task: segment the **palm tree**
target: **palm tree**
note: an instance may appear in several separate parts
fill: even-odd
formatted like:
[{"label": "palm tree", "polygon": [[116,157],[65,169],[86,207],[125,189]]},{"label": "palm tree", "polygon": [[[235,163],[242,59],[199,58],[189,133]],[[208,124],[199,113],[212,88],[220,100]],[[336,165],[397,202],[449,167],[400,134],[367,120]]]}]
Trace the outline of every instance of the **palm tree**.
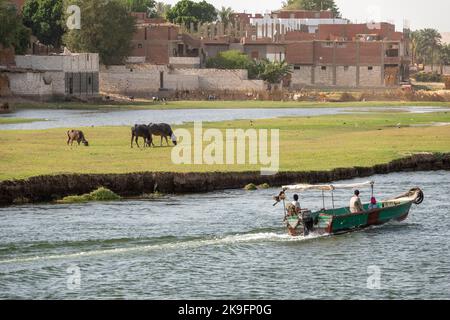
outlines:
[{"label": "palm tree", "polygon": [[234,12],[232,8],[230,7],[226,8],[228,7],[221,6],[223,7],[218,11],[219,20],[223,23],[225,29],[226,28],[227,28],[230,23],[231,21],[232,23],[232,15]]},{"label": "palm tree", "polygon": [[431,68],[432,72],[434,70],[435,54],[440,47],[441,45],[441,41],[442,37],[440,33],[435,29],[428,28],[426,29],[420,30],[421,45],[422,49],[425,53],[429,53],[426,55],[429,57],[429,61],[431,61]]}]

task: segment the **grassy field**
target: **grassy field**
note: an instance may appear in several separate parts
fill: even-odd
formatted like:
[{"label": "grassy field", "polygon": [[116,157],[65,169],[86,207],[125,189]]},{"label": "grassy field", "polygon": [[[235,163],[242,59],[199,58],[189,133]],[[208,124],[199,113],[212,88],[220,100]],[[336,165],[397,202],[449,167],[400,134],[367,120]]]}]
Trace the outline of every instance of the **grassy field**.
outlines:
[{"label": "grassy field", "polygon": [[330,107],[368,107],[423,106],[437,106],[450,107],[450,102],[416,102],[386,101],[328,102],[312,102],[300,101],[302,102],[289,101],[285,102],[281,101],[170,101],[166,104],[147,102],[137,102],[110,104],[87,104],[71,102],[51,103],[22,103],[14,104],[14,107],[18,109],[24,108],[37,109],[156,109],[160,110],[177,109],[226,109],[249,108],[307,108]]},{"label": "grassy field", "polygon": [[[450,112],[444,112],[428,114],[390,113],[345,114],[329,116],[273,119],[253,121],[253,128],[280,129],[280,153],[281,171],[292,171],[326,170],[338,167],[367,166],[382,163],[414,153],[425,152],[450,152],[450,126],[435,125],[435,123],[450,123]],[[187,172],[260,170],[260,166],[244,165],[239,166],[215,165],[174,165],[171,160],[172,147],[160,147],[149,149],[130,149],[130,127],[101,127],[83,129],[91,147],[76,146],[70,147],[66,145],[66,129],[33,130],[21,131],[6,130],[0,131],[0,180],[25,178],[45,174],[72,173],[121,173],[147,171],[168,171]],[[248,120],[213,123],[204,123],[204,128],[217,128],[222,130],[230,128],[250,129],[251,125]],[[193,124],[187,124],[182,127],[192,131]]]}]

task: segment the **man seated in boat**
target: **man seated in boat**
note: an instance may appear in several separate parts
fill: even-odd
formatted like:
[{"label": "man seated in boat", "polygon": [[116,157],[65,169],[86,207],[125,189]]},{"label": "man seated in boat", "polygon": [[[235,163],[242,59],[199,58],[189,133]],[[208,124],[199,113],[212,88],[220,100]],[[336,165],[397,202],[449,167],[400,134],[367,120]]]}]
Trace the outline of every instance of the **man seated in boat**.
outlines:
[{"label": "man seated in boat", "polygon": [[293,208],[294,206],[295,212],[296,214],[300,214],[301,212],[301,207],[299,201],[299,197],[296,193],[293,197],[294,201],[292,203]]},{"label": "man seated in boat", "polygon": [[361,200],[359,196],[360,194],[359,190],[355,190],[354,195],[351,199],[350,202],[350,212],[353,213],[360,213],[364,211],[363,206]]}]

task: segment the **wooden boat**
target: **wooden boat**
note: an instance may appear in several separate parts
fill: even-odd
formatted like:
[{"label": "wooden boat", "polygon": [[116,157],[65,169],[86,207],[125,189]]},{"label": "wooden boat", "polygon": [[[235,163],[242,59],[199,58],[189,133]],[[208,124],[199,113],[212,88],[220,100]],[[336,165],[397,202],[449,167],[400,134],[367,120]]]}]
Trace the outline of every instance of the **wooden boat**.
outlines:
[{"label": "wooden boat", "polygon": [[[308,185],[302,184],[289,186],[285,186],[279,196],[273,198],[278,202],[283,202],[285,221],[289,234],[293,236],[306,235],[312,232],[318,234],[340,234],[377,225],[381,225],[391,221],[403,221],[408,217],[412,204],[422,204],[424,195],[420,188],[414,188],[406,193],[391,199],[385,200],[378,203],[373,209],[369,209],[369,204],[363,204],[364,211],[357,213],[351,213],[349,207],[339,208],[334,208],[334,191],[340,189],[357,189],[371,186],[373,195],[374,182],[365,182],[365,183],[341,185]],[[301,212],[296,212],[292,206],[286,207],[286,191],[306,191],[308,190],[317,190],[322,192],[323,200],[323,209],[319,211],[313,212],[309,210],[301,210]],[[333,209],[325,209],[325,191],[330,191],[332,195]]]}]

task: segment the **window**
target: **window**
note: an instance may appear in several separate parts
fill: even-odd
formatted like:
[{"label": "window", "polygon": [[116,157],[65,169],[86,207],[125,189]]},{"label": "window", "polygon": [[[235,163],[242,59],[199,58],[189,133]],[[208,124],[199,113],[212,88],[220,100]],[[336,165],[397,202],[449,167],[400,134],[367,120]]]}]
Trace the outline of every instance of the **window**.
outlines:
[{"label": "window", "polygon": [[88,77],[88,85],[91,85],[92,83],[92,78],[90,77]]},{"label": "window", "polygon": [[138,45],[139,50],[140,49],[144,48],[143,47],[143,46],[140,42]]},{"label": "window", "polygon": [[368,69],[370,71],[374,70],[373,69],[373,66],[369,66]]},{"label": "window", "polygon": [[339,42],[337,45],[338,48],[346,48],[346,44],[343,42]]},{"label": "window", "polygon": [[327,48],[333,47],[333,43],[331,42],[325,42],[327,43],[324,43],[323,42],[322,47],[329,47]]},{"label": "window", "polygon": [[344,71],[348,71],[349,70],[349,66],[344,66]]},{"label": "window", "polygon": [[324,71],[328,70],[327,69],[327,67],[325,66],[321,66],[321,70]]},{"label": "window", "polygon": [[294,65],[294,70],[300,70],[301,66],[300,68],[300,65]]}]

